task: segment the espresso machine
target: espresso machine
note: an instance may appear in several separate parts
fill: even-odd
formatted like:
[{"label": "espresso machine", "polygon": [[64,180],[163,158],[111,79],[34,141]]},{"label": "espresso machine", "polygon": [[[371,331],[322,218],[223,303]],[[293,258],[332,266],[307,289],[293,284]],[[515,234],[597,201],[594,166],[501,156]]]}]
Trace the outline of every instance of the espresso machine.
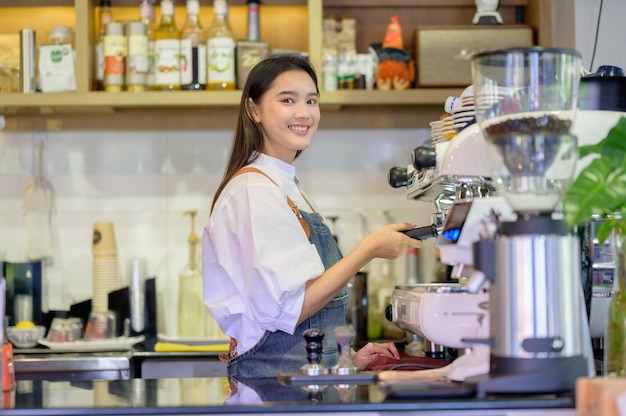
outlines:
[{"label": "espresso machine", "polygon": [[473,262],[475,270],[467,285],[471,292],[489,283],[490,338],[476,341],[490,346],[490,373],[467,380],[475,384],[479,395],[506,393],[558,393],[574,391],[576,378],[595,375],[581,279],[581,251],[579,238],[568,229],[558,211],[558,205],[573,176],[578,158],[577,139],[570,130],[577,110],[582,57],[574,50],[535,47],[484,52],[475,55],[472,60],[472,69],[477,123],[488,145],[488,157],[495,162],[492,177],[499,192],[516,213],[516,220],[502,220],[495,210],[473,246]]}]

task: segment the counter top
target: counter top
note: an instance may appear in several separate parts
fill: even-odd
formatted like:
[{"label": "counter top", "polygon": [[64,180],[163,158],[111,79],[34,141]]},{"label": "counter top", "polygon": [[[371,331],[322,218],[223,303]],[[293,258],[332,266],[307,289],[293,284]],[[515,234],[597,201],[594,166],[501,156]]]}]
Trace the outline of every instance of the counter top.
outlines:
[{"label": "counter top", "polygon": [[[143,377],[142,371],[144,362],[154,360],[172,360],[176,362],[186,361],[191,362],[218,361],[218,353],[212,352],[160,352],[135,350],[108,352],[59,352],[46,349],[16,349],[14,356],[14,366],[17,380],[63,380],[126,379]],[[212,377],[218,375],[224,375],[225,371],[219,374],[210,371],[202,373],[200,368],[198,371],[201,377]],[[175,375],[172,377],[192,377],[189,375]]]},{"label": "counter top", "polygon": [[131,376],[130,372],[132,355],[131,351],[124,352],[73,353],[42,352],[25,354],[14,354],[14,366],[17,380],[23,379],[34,380],[44,380],[57,379],[62,373],[65,378],[90,380],[95,378],[108,379],[127,379]]},{"label": "counter top", "polygon": [[573,397],[558,397],[551,395],[477,398],[467,397],[438,397],[403,399],[390,399],[378,384],[367,384],[343,387],[333,385],[320,387],[318,391],[307,391],[305,386],[282,385],[277,379],[257,379],[231,384],[227,378],[215,378],[103,380],[85,381],[19,381],[14,392],[5,394],[3,415],[97,415],[261,414],[274,413],[286,414],[355,412],[359,414],[388,412],[410,414],[443,415],[539,415],[570,416],[576,414]]}]

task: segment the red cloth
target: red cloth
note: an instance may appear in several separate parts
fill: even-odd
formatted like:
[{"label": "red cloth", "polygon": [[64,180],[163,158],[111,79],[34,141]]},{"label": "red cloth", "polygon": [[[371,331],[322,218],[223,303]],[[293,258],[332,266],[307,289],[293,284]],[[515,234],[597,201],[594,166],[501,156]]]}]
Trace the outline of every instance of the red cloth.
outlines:
[{"label": "red cloth", "polygon": [[371,362],[367,369],[369,371],[398,370],[414,371],[417,370],[425,370],[435,368],[439,368],[450,364],[450,362],[443,359],[438,359],[426,357],[420,357],[412,356],[402,352],[400,352],[400,358],[396,359],[382,355],[377,355],[372,363]]}]

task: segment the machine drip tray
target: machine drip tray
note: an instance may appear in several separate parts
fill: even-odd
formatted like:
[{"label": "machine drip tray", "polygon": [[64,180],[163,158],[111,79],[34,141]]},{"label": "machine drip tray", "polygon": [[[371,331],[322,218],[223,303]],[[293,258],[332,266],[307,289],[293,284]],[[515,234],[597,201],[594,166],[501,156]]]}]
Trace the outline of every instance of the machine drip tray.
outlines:
[{"label": "machine drip tray", "polygon": [[416,399],[439,398],[468,398],[476,396],[476,389],[474,385],[452,381],[430,382],[405,380],[401,382],[380,382],[379,386],[388,399]]}]

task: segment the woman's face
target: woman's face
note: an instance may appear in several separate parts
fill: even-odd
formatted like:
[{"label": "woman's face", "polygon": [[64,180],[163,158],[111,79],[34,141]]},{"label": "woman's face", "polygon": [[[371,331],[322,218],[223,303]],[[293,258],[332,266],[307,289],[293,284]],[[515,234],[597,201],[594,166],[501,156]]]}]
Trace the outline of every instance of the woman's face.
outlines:
[{"label": "woman's face", "polygon": [[260,125],[264,138],[263,152],[291,164],[294,159],[297,151],[302,150],[308,147],[320,121],[319,98],[314,82],[306,72],[298,70],[290,70],[279,75],[262,97],[259,103],[255,103],[250,99],[250,116]]}]

